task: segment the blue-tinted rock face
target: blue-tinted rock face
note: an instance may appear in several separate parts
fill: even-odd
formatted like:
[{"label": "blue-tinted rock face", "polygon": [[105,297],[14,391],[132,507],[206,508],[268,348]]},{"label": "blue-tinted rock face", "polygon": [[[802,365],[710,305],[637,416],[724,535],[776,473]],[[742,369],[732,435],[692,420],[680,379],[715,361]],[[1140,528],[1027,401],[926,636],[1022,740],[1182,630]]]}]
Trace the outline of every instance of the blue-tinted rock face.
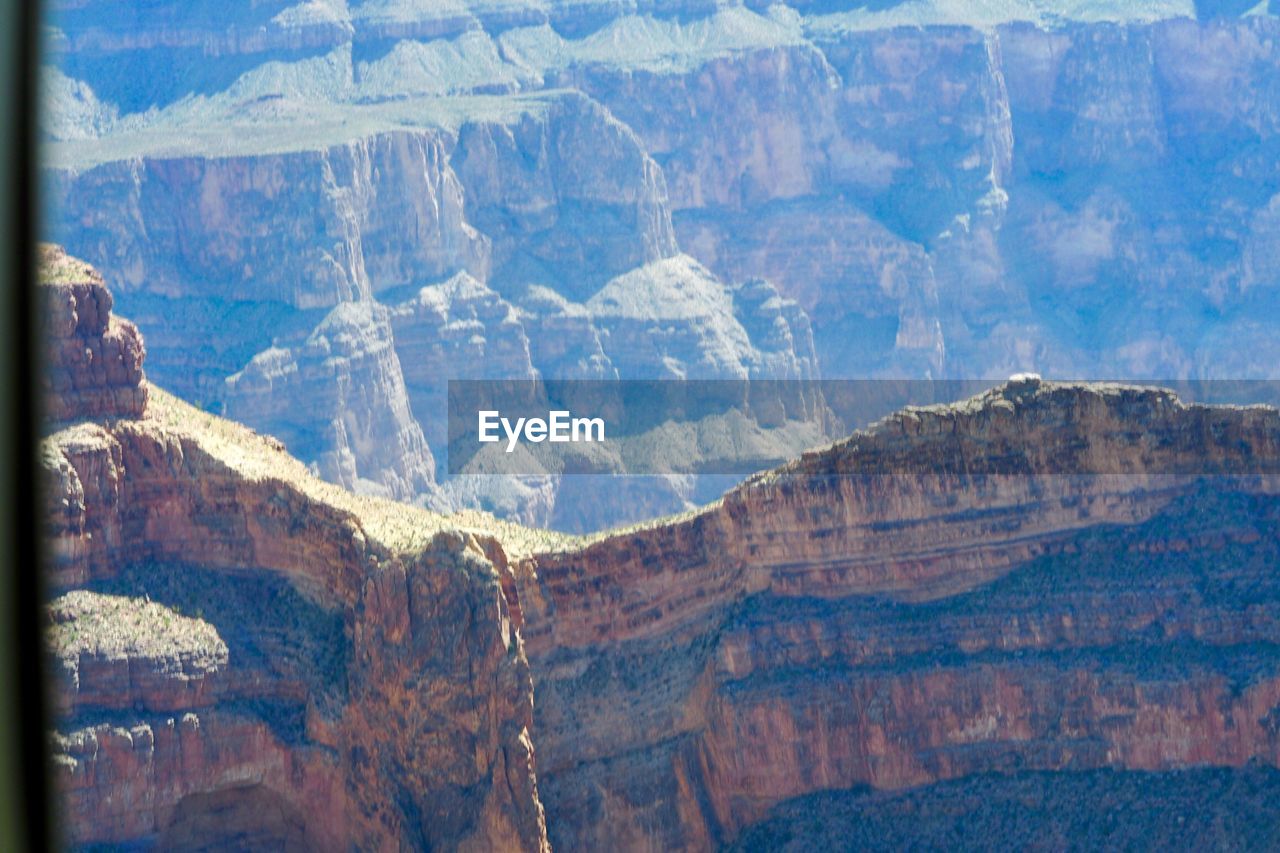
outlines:
[{"label": "blue-tinted rock face", "polygon": [[[376,492],[433,495],[429,447],[441,433],[440,383],[461,376],[637,377],[654,376],[990,377],[1032,368],[1052,376],[1271,376],[1280,353],[1280,21],[1268,14],[1182,3],[1092,5],[1087,16],[1017,1],[960,16],[944,4],[821,2],[728,6],[696,0],[548,3],[312,0],[227,9],[209,4],[66,2],[52,10],[47,95],[48,233],[114,281],[119,307],[148,336],[151,375],[190,399],[241,416],[257,428],[299,436],[296,450],[328,475]],[[361,352],[387,351],[356,393],[314,389],[312,400],[397,413],[397,453],[350,453],[312,405],[246,405],[244,379],[281,351],[300,352],[333,308],[368,301],[393,310],[350,328],[380,330]],[[452,312],[410,309],[421,288],[445,286],[461,274],[480,289],[454,306],[482,327],[462,342]],[[353,376],[332,365],[307,382],[349,387]]]}]

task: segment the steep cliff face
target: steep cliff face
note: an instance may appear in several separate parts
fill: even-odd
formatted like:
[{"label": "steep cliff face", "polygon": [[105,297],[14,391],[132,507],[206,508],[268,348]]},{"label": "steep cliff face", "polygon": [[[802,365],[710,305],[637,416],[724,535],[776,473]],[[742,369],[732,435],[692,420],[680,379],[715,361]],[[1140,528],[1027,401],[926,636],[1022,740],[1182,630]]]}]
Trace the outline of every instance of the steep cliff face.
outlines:
[{"label": "steep cliff face", "polygon": [[513,123],[468,123],[459,132],[454,165],[467,191],[469,217],[481,231],[494,236],[494,278],[500,288],[512,290],[531,284],[549,285],[573,300],[583,301],[611,278],[646,263],[668,257],[676,253],[663,175],[630,129],[595,102],[575,92],[555,98],[540,121],[527,115]]},{"label": "steep cliff face", "polygon": [[[103,408],[100,395],[55,396],[61,407],[42,446],[50,584],[49,637],[57,717],[51,742],[62,829],[71,844],[256,845],[302,849],[437,847],[468,849],[546,849],[545,823],[538,795],[531,735],[532,680],[504,587],[512,587],[502,547],[455,530],[440,516],[350,493],[316,480],[275,441],[209,415],[141,383],[140,350],[132,372],[131,408]],[[44,287],[56,319],[82,305],[80,342],[94,353],[132,326],[108,316],[109,296],[82,265],[48,251]],[[51,362],[54,381],[83,378],[81,363]]]},{"label": "steep cliff face", "polygon": [[37,298],[46,358],[41,375],[44,414],[50,421],[61,422],[84,418],[135,417],[141,414],[148,399],[141,369],[145,351],[136,327],[111,316],[113,300],[98,272],[68,255],[59,246],[41,245],[38,260],[41,282]]},{"label": "steep cliff face", "polygon": [[331,307],[340,302],[369,297],[374,291],[465,268],[482,273],[487,259],[486,240],[465,225],[461,189],[446,160],[447,139],[438,134],[402,133],[375,136],[325,148],[241,157],[172,158],[109,162],[76,175],[65,175],[56,186],[58,209],[79,224],[75,252],[91,257],[124,295],[137,291],[173,298],[201,295],[232,301],[278,302],[298,309]]},{"label": "steep cliff face", "polygon": [[[54,779],[61,796],[61,825],[71,843],[141,842],[223,844],[283,830],[288,841],[312,849],[411,847],[542,849],[546,844],[529,729],[533,687],[492,564],[462,537],[442,537],[408,560],[385,560],[345,591],[349,599],[302,593],[288,577],[301,569],[269,570],[238,561],[219,569],[191,568],[193,560],[136,562],[112,582],[96,584],[112,593],[73,591],[53,601],[53,647],[60,718],[53,740]],[[287,827],[273,826],[279,813]]]},{"label": "steep cliff face", "polygon": [[565,379],[618,379],[618,371],[604,351],[599,334],[586,307],[579,303],[572,302],[550,288],[532,285],[519,299],[521,318],[529,343],[532,360],[547,377]]},{"label": "steep cliff face", "polygon": [[[317,481],[275,441],[195,409],[152,387],[142,412],[74,411],[73,423],[53,423],[43,447],[53,600],[48,604],[55,706],[54,763],[68,839],[76,843],[240,844],[321,849],[360,847],[710,849],[738,841],[855,829],[866,813],[900,828],[902,808],[943,823],[959,798],[1056,799],[1088,780],[1156,814],[1176,803],[1191,767],[1221,788],[1224,803],[1273,785],[1280,703],[1280,588],[1273,577],[1280,537],[1280,413],[1273,409],[1186,405],[1163,389],[1053,383],[1022,377],[961,403],[901,411],[869,429],[730,490],[721,500],[685,518],[588,540],[559,539],[475,515],[447,518]],[[487,331],[515,313],[491,293],[458,281],[451,307],[471,306]],[[72,280],[45,284],[66,299],[85,289],[83,266]],[[1066,822],[1106,807],[1078,796]],[[830,803],[817,830],[810,819],[815,802]],[[1129,771],[1154,772],[1136,791]]]},{"label": "steep cliff face", "polygon": [[369,300],[379,291],[467,270],[483,276],[489,264],[489,242],[465,222],[461,187],[446,162],[447,136],[429,133],[391,133],[323,148],[250,157],[151,158],[107,163],[75,175],[61,172],[52,182],[53,205],[76,224],[75,252],[94,259],[155,343],[151,361],[154,376],[185,398],[206,406],[221,401],[225,378],[242,369],[258,352],[304,339],[328,311],[343,302]]},{"label": "steep cliff face", "polygon": [[678,234],[687,251],[730,280],[763,274],[816,318],[820,355],[827,375],[865,375],[869,370],[941,373],[944,365],[943,322],[930,250],[956,217],[990,231],[1003,207],[1002,193],[1010,168],[1012,136],[997,47],[990,35],[964,30],[851,32],[805,45],[781,46],[716,60],[684,73],[586,67],[571,79],[610,106],[657,153],[668,174]]},{"label": "steep cliff face", "polygon": [[[649,347],[652,329],[597,309],[609,284],[652,280],[652,271],[687,255],[707,270],[714,300],[759,277],[797,304],[811,322],[818,371],[826,377],[974,377],[1036,369],[1056,375],[1265,377],[1274,358],[1276,161],[1275,16],[1162,5],[1013,4],[960,11],[928,4],[719,4],[679,0],[655,3],[264,4],[231,13],[206,6],[59,4],[48,75],[50,232],[118,281],[123,308],[149,336],[153,377],[186,398],[219,411],[227,379],[261,353],[298,346],[338,303],[373,299],[390,307],[463,271],[521,310],[533,370],[546,377],[668,376],[703,370],[687,337],[717,336],[705,311],[673,340]],[[807,352],[767,353],[743,316],[750,354],[715,361],[714,371],[786,377]],[[421,478],[411,462],[373,472],[372,488],[398,495]],[[302,453],[330,477],[343,468],[320,461],[346,452],[338,440]],[[432,445],[444,420],[425,401],[412,413]],[[448,375],[506,370],[507,355],[497,352]],[[670,288],[648,288],[643,311],[660,314]],[[394,408],[389,390],[345,397]],[[519,500],[504,505],[525,519],[542,512]],[[609,521],[633,519],[619,504]]]},{"label": "steep cliff face", "polygon": [[[1272,158],[1259,155],[1255,145],[1270,146],[1275,110],[1266,105],[1274,18],[1197,25],[1183,19],[1140,30],[1072,30],[1053,38],[1020,28],[1001,33],[1015,132],[1024,129],[1015,148],[1014,171],[1009,208],[1001,242],[1008,268],[1025,281],[1033,312],[1061,344],[1057,361],[1080,360],[1075,348],[1114,346],[1100,367],[1132,375],[1137,369],[1167,375],[1264,376],[1268,370],[1240,357],[1240,345],[1269,347],[1250,316],[1275,314],[1271,300],[1247,288],[1251,233],[1274,191],[1277,174]],[[1214,319],[1197,321],[1164,303],[1171,287],[1182,293],[1181,304]],[[1182,323],[1197,339],[1168,331]],[[1073,348],[1070,335],[1088,336]]]},{"label": "steep cliff face", "polygon": [[444,283],[421,288],[413,297],[395,306],[390,317],[414,413],[423,413],[420,421],[432,431],[427,437],[432,446],[443,448],[447,446],[447,424],[440,418],[427,415],[446,411],[448,379],[528,380],[538,376],[531,359],[530,341],[516,307],[467,273],[460,273]]},{"label": "steep cliff face", "polygon": [[552,844],[711,847],[732,840],[784,800],[830,789],[916,787],[958,777],[1023,770],[1081,771],[1100,767],[1162,771],[1192,765],[1235,766],[1280,760],[1271,720],[1280,701],[1280,670],[1272,649],[1277,601],[1272,592],[1280,418],[1274,410],[1185,407],[1167,392],[1024,381],[960,405],[902,412],[873,429],[746,484],[689,520],[607,538],[578,552],[540,555],[518,573],[524,629],[538,696],[534,721]]},{"label": "steep cliff face", "polygon": [[[152,350],[152,374],[184,396],[278,436],[324,478],[370,493],[432,501],[466,500],[466,490],[436,490],[430,445],[444,448],[444,387],[449,378],[616,377],[597,319],[582,304],[609,280],[674,256],[676,249],[662,174],[630,131],[596,103],[569,92],[448,128],[437,124],[302,150],[272,151],[275,141],[233,141],[230,156],[175,156],[108,162],[50,177],[60,217],[76,222],[74,244],[121,282],[121,292],[161,342]],[[726,284],[702,272],[705,294],[735,333],[731,354],[713,353],[720,344],[702,342],[701,315],[687,320],[682,355],[723,375],[738,375],[746,362],[767,373],[773,363],[788,371],[786,341],[770,340],[758,359],[736,318]],[[666,375],[664,364],[632,356],[624,339],[611,346],[632,375]],[[513,514],[547,520],[535,506],[518,499]],[[484,335],[463,329],[473,321],[498,323]],[[631,518],[620,504],[609,519]],[[798,329],[806,320],[788,308]],[[530,330],[540,343],[530,351]]]},{"label": "steep cliff face", "polygon": [[1275,135],[1271,98],[1275,18],[1079,22],[985,21],[975,9],[971,27],[963,17],[944,27],[861,11],[804,17],[803,35],[769,39],[739,52],[638,67],[638,60],[584,58],[551,79],[583,88],[632,126],[666,172],[681,248],[729,280],[763,274],[814,316],[820,358],[826,375],[969,375],[1010,373],[1029,365],[1070,375],[1186,376],[1264,375],[1267,368],[1250,364],[1229,341],[1271,346],[1250,316],[1275,306],[1257,291],[1246,293],[1254,235],[1278,186],[1273,159],[1257,154]]},{"label": "steep cliff face", "polygon": [[433,482],[434,460],[417,421],[413,418],[401,365],[393,344],[390,311],[376,302],[343,303],[332,310],[301,345],[291,348],[274,347],[256,355],[243,370],[227,378],[226,411],[231,418],[258,426],[283,440],[290,449],[311,462],[317,475],[354,490],[407,501],[428,490]]}]

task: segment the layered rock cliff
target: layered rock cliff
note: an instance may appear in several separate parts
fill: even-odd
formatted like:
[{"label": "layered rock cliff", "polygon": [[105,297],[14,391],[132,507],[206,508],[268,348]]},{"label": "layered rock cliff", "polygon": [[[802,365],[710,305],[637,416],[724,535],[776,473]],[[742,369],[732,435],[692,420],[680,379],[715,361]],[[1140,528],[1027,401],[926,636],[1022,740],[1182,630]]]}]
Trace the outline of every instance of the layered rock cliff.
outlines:
[{"label": "layered rock cliff", "polygon": [[[134,342],[130,395],[121,394],[121,379],[87,361],[52,361],[52,418],[42,447],[54,706],[53,762],[63,840],[72,845],[259,846],[294,849],[402,848],[546,849],[531,737],[532,680],[506,592],[512,582],[501,545],[455,529],[461,523],[322,484],[273,440],[192,408],[142,381],[137,330],[107,313],[111,302],[99,280],[80,264],[48,249],[44,289],[57,326],[79,305],[78,344],[97,354],[121,339]],[[102,406],[102,387],[129,405]],[[47,344],[59,353],[65,341],[51,336]]]},{"label": "layered rock cliff", "polygon": [[[680,375],[787,376],[810,357],[800,333],[785,352],[771,351],[748,316],[734,315],[747,341],[713,310],[744,283],[763,279],[811,325],[815,368],[822,377],[977,377],[1037,369],[1047,374],[1144,378],[1267,377],[1275,360],[1276,157],[1276,17],[1260,5],[1011,3],[961,9],[938,3],[472,2],[437,4],[337,1],[214,11],[211,5],[56,3],[46,78],[50,233],[116,280],[123,308],[149,336],[153,377],[188,400],[220,412],[237,394],[226,380],[279,349],[300,347],[337,303],[375,301],[390,308],[463,272],[517,308],[530,357],[511,368],[552,378]],[[423,482],[424,454],[402,452],[394,465],[353,452],[296,391],[289,400],[310,443],[289,448],[338,482],[444,505],[475,500],[466,486]],[[393,371],[379,371],[385,385],[319,395],[364,408],[354,420],[402,407]],[[503,511],[548,524],[559,483],[526,492],[510,483]],[[636,324],[635,315],[663,316],[674,294],[662,279],[699,303],[685,329]],[[489,348],[437,378],[499,374],[513,364],[504,347]],[[432,399],[409,407],[433,454],[444,421]],[[237,416],[268,432],[284,429],[270,410],[239,404]],[[597,494],[611,523],[638,520],[635,506]],[[621,318],[607,289],[637,290]],[[338,369],[322,380],[338,386],[364,380]],[[671,274],[683,256],[703,272]],[[452,334],[420,327],[411,338]]]},{"label": "layered rock cliff", "polygon": [[534,729],[553,846],[711,847],[730,842],[785,801],[826,790],[917,788],[950,779],[1031,771],[1077,772],[1097,768],[1157,771],[1280,761],[1272,720],[1280,703],[1280,662],[1274,650],[1278,600],[1272,579],[1279,507],[1280,415],[1274,410],[1185,406],[1168,392],[1138,388],[1062,385],[1025,379],[961,404],[901,412],[864,433],[745,484],[693,518],[608,537],[573,553],[539,555],[518,573],[525,633],[537,694]]},{"label": "layered rock cliff", "polygon": [[[153,387],[141,413],[76,409],[70,422],[51,422],[43,447],[55,725],[53,757],[66,837],[73,843],[306,847],[699,849],[854,832],[865,817],[893,833],[946,825],[960,802],[1070,803],[1068,812],[1020,825],[1021,838],[1099,822],[1117,796],[1165,827],[1192,783],[1214,792],[1218,810],[1271,795],[1280,763],[1280,588],[1273,578],[1280,532],[1280,414],[1274,409],[1186,405],[1164,389],[1055,383],[1020,377],[963,402],[908,410],[735,488],[699,513],[584,540],[555,537],[474,514],[447,518],[317,481],[275,441],[189,406]],[[1188,827],[1194,836],[1231,842],[1252,831],[1234,817]],[[63,260],[77,275],[50,282],[53,311],[84,289],[85,267]]]},{"label": "layered rock cliff", "polygon": [[42,245],[39,250],[40,285],[37,298],[45,358],[41,367],[42,403],[47,418],[55,423],[86,418],[136,417],[142,414],[148,399],[141,366],[146,352],[135,326],[112,317],[113,298],[96,270],[68,256],[61,247]]},{"label": "layered rock cliff", "polygon": [[[720,377],[812,375],[814,357],[804,312],[789,303],[783,307],[795,336],[760,322],[755,304],[735,304],[731,287],[677,251],[662,173],[628,129],[595,102],[577,93],[562,92],[473,114],[448,127],[428,108],[426,120],[298,151],[254,136],[232,142],[228,156],[170,156],[100,162],[85,171],[58,171],[49,178],[59,215],[77,221],[74,243],[115,279],[137,322],[155,331],[150,363],[156,379],[194,402],[277,436],[324,478],[367,493],[446,506],[469,499],[467,489],[437,489],[433,458],[445,444],[444,390],[449,379],[602,378],[680,374]],[[626,309],[643,315],[691,281],[699,286],[681,299],[688,316],[663,308],[673,338],[649,353],[648,326],[590,306],[598,291],[625,291],[639,280],[660,284]],[[553,519],[542,493],[492,504],[539,524]],[[607,521],[635,520],[631,505],[614,503]],[[662,510],[684,509],[685,499],[676,495]]]},{"label": "layered rock cliff", "polygon": [[298,455],[311,461],[314,472],[328,480],[362,492],[408,501],[428,490],[434,481],[434,460],[418,422],[413,418],[401,364],[393,345],[390,310],[372,301],[343,303],[334,308],[298,347],[273,347],[256,355],[243,370],[227,378],[225,410],[229,417],[256,425],[279,438]]}]

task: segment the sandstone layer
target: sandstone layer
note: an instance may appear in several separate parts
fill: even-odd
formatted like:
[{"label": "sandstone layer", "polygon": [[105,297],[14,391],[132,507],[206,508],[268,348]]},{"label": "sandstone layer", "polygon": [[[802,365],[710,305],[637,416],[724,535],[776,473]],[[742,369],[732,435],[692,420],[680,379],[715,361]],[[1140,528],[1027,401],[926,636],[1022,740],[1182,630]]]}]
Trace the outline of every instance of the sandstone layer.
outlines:
[{"label": "sandstone layer", "polygon": [[[51,592],[49,639],[57,716],[51,744],[64,841],[73,845],[157,843],[164,847],[265,846],[295,849],[547,849],[531,736],[532,680],[519,633],[513,628],[514,592],[501,546],[457,529],[458,523],[318,482],[273,440],[202,412],[144,384],[135,362],[132,391],[145,408],[103,410],[94,394],[62,398],[65,405],[43,443]],[[124,323],[107,316],[109,297],[82,325],[108,342]],[[41,286],[104,295],[78,279],[68,286],[49,281]],[[77,366],[56,364],[62,378]]]},{"label": "sandstone layer", "polygon": [[851,438],[749,482],[691,518],[611,536],[572,553],[538,555],[517,572],[526,640],[537,696],[534,728],[551,843],[561,847],[712,848],[732,841],[784,801],[827,790],[915,788],[950,779],[1028,770],[1074,772],[1098,768],[1153,771],[1280,762],[1273,722],[1280,706],[1280,660],[1274,653],[1280,606],[1272,576],[1280,505],[1280,414],[1273,409],[1185,406],[1166,390],[1061,384],[1028,379],[1007,384],[962,404],[906,410]]},{"label": "sandstone layer", "polygon": [[148,399],[142,370],[145,348],[134,324],[112,317],[113,298],[96,270],[66,255],[62,247],[43,245],[39,248],[40,285],[37,292],[45,359],[42,368],[42,403],[46,416],[53,421],[138,417],[142,412]]},{"label": "sandstone layer", "polygon": [[[1095,816],[1107,806],[1069,793],[1088,783],[1169,819],[1194,771],[1227,805],[1273,789],[1280,758],[1280,553],[1280,412],[1270,408],[1187,405],[1165,389],[1047,382],[1023,376],[963,402],[908,410],[747,482],[694,514],[584,539],[525,529],[477,514],[443,516],[322,483],[270,439],[183,403],[153,386],[141,413],[105,416],[89,407],[51,424],[43,445],[54,707],[53,759],[67,841],[76,844],[242,845],[311,849],[708,849],[855,829],[861,813],[901,829],[903,809],[941,821],[956,802],[1071,798]],[[450,299],[489,331],[516,311],[472,287]],[[1238,839],[1226,817],[1201,837]]]}]

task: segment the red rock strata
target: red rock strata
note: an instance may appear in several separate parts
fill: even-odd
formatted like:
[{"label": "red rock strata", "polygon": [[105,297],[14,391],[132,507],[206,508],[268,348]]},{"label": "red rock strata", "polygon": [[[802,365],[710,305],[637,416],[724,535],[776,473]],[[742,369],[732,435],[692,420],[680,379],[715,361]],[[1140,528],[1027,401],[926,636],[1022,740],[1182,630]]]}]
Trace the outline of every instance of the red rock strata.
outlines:
[{"label": "red rock strata", "polygon": [[1273,410],[1185,406],[1166,390],[1013,381],[964,404],[901,412],[864,433],[747,483],[695,517],[605,539],[577,552],[541,555],[518,570],[525,639],[538,693],[534,729],[552,844],[574,849],[610,846],[709,848],[734,838],[783,800],[827,789],[916,786],[971,774],[1027,769],[1079,770],[1097,767],[1154,769],[1280,761],[1280,659],[1271,648],[1280,635],[1280,602],[1272,579],[1280,514],[1280,414]]},{"label": "red rock strata", "polygon": [[[1273,410],[1185,406],[1167,391],[1016,380],[961,404],[900,412],[868,431],[753,480],[691,517],[561,547],[523,545],[530,531],[455,531],[460,522],[321,484],[270,440],[153,391],[145,411],[105,407],[90,384],[76,383],[43,446],[53,599],[49,609],[58,719],[54,758],[68,840],[312,848],[709,849],[734,840],[783,801],[828,789],[913,787],[984,774],[1280,763],[1280,415]],[[95,315],[89,350],[125,325]]]},{"label": "red rock strata", "polygon": [[[96,276],[63,283],[46,269],[46,300],[56,313],[51,337],[52,431],[43,443],[51,582],[56,596],[50,607],[56,727],[53,758],[67,843],[158,842],[168,847],[203,843],[319,849],[544,849],[547,845],[531,743],[532,682],[518,632],[513,630],[499,572],[473,535],[441,529],[440,518],[353,495],[317,482],[273,440],[199,412],[157,391],[148,399],[141,377],[141,344],[132,326],[108,316],[110,299]],[[128,370],[98,369],[101,352],[127,356]],[[75,263],[47,250],[62,266]]]},{"label": "red rock strata", "polygon": [[43,372],[43,400],[48,418],[57,421],[139,416],[145,407],[147,392],[143,379],[142,366],[145,350],[135,325],[111,316],[113,300],[100,275],[89,266],[68,257],[60,247],[44,245],[38,250],[41,273],[38,295],[46,362]]}]

